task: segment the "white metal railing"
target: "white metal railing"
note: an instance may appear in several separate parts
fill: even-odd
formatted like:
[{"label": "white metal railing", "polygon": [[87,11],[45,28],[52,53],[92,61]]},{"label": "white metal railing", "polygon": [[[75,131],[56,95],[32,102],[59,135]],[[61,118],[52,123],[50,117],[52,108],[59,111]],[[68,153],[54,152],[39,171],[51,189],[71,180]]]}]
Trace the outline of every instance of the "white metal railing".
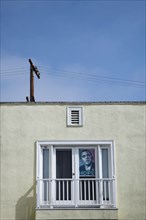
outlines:
[{"label": "white metal railing", "polygon": [[52,208],[56,206],[71,206],[75,207],[88,206],[93,206],[104,207],[106,206],[115,207],[115,179],[113,178],[105,178],[101,179],[97,178],[89,178],[83,179],[38,179],[37,182],[37,206],[38,208],[45,207]]}]

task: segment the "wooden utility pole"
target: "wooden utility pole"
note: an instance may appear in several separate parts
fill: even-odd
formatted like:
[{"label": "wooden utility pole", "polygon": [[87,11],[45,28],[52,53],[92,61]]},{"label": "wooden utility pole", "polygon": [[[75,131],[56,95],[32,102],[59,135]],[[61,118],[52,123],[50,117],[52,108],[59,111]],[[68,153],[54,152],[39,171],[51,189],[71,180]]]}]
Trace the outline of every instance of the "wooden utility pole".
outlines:
[{"label": "wooden utility pole", "polygon": [[29,59],[30,67],[30,101],[28,97],[26,97],[27,102],[31,101],[29,102],[35,102],[34,91],[34,71],[36,75],[39,79],[40,78],[40,74],[36,66],[34,66],[33,61],[32,63],[31,59]]}]

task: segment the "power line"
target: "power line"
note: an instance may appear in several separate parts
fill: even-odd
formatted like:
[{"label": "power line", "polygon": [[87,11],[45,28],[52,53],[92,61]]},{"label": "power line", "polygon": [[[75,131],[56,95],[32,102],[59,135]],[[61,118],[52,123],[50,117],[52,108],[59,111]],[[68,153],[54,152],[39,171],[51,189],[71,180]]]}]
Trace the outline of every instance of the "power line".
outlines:
[{"label": "power line", "polygon": [[7,72],[8,71],[9,72],[15,71],[19,70],[17,71],[24,69],[22,70],[27,70],[27,68],[25,67],[15,67],[17,68],[13,68],[5,69],[1,68],[2,73],[3,72]]},{"label": "power line", "polygon": [[[47,74],[51,73],[55,73],[53,76],[60,77],[76,79],[86,80],[98,82],[101,82],[114,84],[121,85],[134,86],[141,87],[141,88],[145,86],[143,82],[130,80],[118,80],[116,77],[115,79],[111,77],[112,78],[106,77],[102,77],[96,76],[92,74],[91,75],[87,74],[84,74],[84,76],[82,72],[82,75],[77,73],[78,72],[74,72],[74,75],[71,71],[70,73],[72,74],[68,75],[64,73],[63,73],[60,75],[55,75],[57,73],[54,71],[52,71],[48,70],[46,74],[49,73]],[[68,71],[67,72],[68,74]]]},{"label": "power line", "polygon": [[[50,69],[49,67],[42,66],[44,67],[41,66],[39,66],[37,67],[43,68],[43,69],[48,71],[48,72],[52,71],[55,72],[53,71],[58,72],[71,73],[81,75],[88,76],[92,78],[92,77],[99,78],[107,79],[112,80],[129,82],[133,82],[137,83],[146,84],[146,83],[141,81],[135,80],[126,79],[113,77],[105,76],[98,74],[96,74],[86,73],[73,71],[60,69],[54,68]],[[0,75],[3,75],[8,73],[17,72],[15,71],[19,72],[23,70],[27,70],[26,66],[21,68],[6,69],[0,73]]]},{"label": "power line", "polygon": [[41,67],[41,66],[39,67],[50,71],[52,70],[58,72],[75,73],[73,74],[86,75],[92,77],[98,77],[102,78],[115,80],[120,81],[124,81],[135,82],[145,84],[144,82],[135,80],[126,79],[111,77],[103,76],[99,74],[93,74],[89,73],[77,72],[68,70],[56,69],[57,68],[50,69],[47,67]]},{"label": "power line", "polygon": [[8,73],[2,74],[4,73],[0,74],[0,75],[5,76],[13,76],[18,75],[16,76],[22,75],[26,75],[26,73],[11,73],[13,74]]},{"label": "power line", "polygon": [[[67,70],[57,69],[55,68],[51,69],[47,67],[44,67],[40,66],[40,70],[41,69],[46,72],[45,73],[46,75],[50,75],[50,73],[54,73],[54,74],[50,76],[57,77],[66,78],[82,80],[86,80],[91,82],[107,84],[115,85],[128,86],[132,86],[140,88],[144,88],[146,85],[144,82],[136,80],[124,79],[112,77],[100,75],[101,74],[92,74],[80,72],[78,72]],[[27,68],[14,68],[10,70],[8,70],[8,69],[1,73],[0,74],[0,75],[4,76],[25,75],[23,74],[27,75],[26,72],[24,74],[24,70],[27,70]]]},{"label": "power line", "polygon": [[[144,86],[143,85],[139,85],[127,83],[122,83],[118,82],[120,83],[109,81],[103,80],[99,79],[99,80],[92,79],[88,77],[83,78],[83,77],[81,78],[73,76],[61,75],[54,75],[53,77],[67,78],[75,80],[77,79],[80,80],[85,80],[89,82],[101,84],[101,83],[104,84],[108,84],[108,86],[111,85],[116,85],[127,86],[131,86],[139,88],[142,88],[143,90]],[[48,77],[50,75],[46,73],[45,73]]]}]

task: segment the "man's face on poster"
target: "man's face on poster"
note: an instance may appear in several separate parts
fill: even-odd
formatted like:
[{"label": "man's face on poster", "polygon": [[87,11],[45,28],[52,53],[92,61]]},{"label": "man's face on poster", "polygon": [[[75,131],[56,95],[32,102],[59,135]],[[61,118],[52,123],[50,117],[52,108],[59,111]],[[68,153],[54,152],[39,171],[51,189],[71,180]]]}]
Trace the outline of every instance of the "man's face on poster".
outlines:
[{"label": "man's face on poster", "polygon": [[90,164],[92,160],[92,156],[90,152],[88,151],[83,151],[81,154],[81,158],[84,164],[86,165],[90,165]]}]

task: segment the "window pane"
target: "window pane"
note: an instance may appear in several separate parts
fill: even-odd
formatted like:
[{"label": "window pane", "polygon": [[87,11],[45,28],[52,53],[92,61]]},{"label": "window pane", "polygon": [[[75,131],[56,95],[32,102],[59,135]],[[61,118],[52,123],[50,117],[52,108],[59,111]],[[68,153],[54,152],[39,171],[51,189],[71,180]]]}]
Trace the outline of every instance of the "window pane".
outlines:
[{"label": "window pane", "polygon": [[108,164],[108,149],[102,149],[102,170],[103,178],[108,178],[109,177]]},{"label": "window pane", "polygon": [[[43,149],[43,179],[48,179],[49,177],[49,149]],[[43,180],[43,186],[44,190],[43,194],[44,202],[47,202],[48,204],[49,200],[49,180]]]},{"label": "window pane", "polygon": [[45,178],[49,178],[49,149],[43,149],[43,176],[44,180]]},{"label": "window pane", "polygon": [[[108,159],[108,149],[102,149],[102,172],[103,178],[109,178],[109,174]],[[107,180],[103,180],[103,200],[107,200],[105,201],[109,200],[109,187],[108,182]]]},{"label": "window pane", "polygon": [[95,149],[79,149],[79,169],[80,177],[85,177],[83,178],[89,177],[87,178],[91,177],[95,177]]},{"label": "window pane", "polygon": [[64,150],[65,149],[61,150],[58,150],[57,148],[56,153],[56,177],[59,178],[72,178],[72,150],[68,149]]}]

